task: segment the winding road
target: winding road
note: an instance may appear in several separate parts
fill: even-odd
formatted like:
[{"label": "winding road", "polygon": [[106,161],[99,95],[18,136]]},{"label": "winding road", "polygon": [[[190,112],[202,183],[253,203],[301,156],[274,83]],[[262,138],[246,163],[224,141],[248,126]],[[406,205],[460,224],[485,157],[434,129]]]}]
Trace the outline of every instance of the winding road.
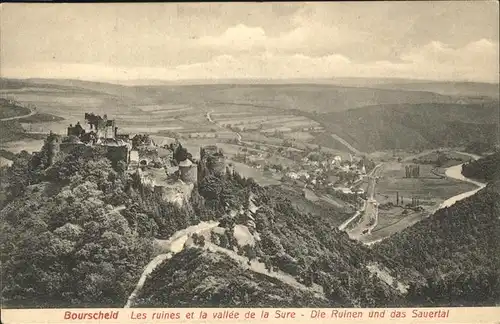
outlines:
[{"label": "winding road", "polygon": [[[206,113],[206,117],[208,121],[214,124],[220,128],[222,129],[226,129],[225,128],[221,126],[212,119],[211,114],[214,111],[211,111]],[[233,131],[236,134],[238,142],[240,142],[242,141],[242,137],[240,133]]]},{"label": "winding road", "polygon": [[156,240],[157,243],[165,253],[160,254],[147,264],[134,290],[129,297],[124,308],[129,308],[135,305],[135,301],[148,277],[160,264],[169,259],[175,254],[183,250],[184,245],[190,236],[195,233],[199,233],[208,229],[218,226],[219,222],[202,222],[196,225],[185,228],[176,232],[167,240]]},{"label": "winding road", "polygon": [[[161,264],[167,260],[171,259],[173,255],[182,251],[185,247],[188,240],[194,233],[201,234],[218,226],[219,222],[213,221],[208,222],[203,222],[180,230],[176,232],[168,239],[164,240],[156,239],[155,242],[163,253],[158,255],[146,265],[134,290],[130,295],[124,308],[128,308],[132,307],[136,304],[136,300],[150,274]],[[324,298],[323,288],[314,283],[310,289],[296,280],[293,276],[278,269],[272,270],[267,269],[265,264],[256,260],[250,260],[246,257],[238,254],[235,251],[220,247],[212,243],[209,238],[205,243],[204,248],[209,251],[223,253],[230,257],[234,260],[239,262],[242,268],[277,279],[286,284],[299,289],[308,291],[311,289],[319,298]],[[260,208],[255,206],[252,196],[249,196],[249,204],[248,213],[253,214]]]},{"label": "winding road", "polygon": [[30,113],[25,115],[10,117],[8,117],[0,119],[0,121],[9,121],[19,119],[26,118],[31,116],[35,114],[36,114],[36,110],[28,107],[24,107],[22,108],[26,108],[30,110]]}]

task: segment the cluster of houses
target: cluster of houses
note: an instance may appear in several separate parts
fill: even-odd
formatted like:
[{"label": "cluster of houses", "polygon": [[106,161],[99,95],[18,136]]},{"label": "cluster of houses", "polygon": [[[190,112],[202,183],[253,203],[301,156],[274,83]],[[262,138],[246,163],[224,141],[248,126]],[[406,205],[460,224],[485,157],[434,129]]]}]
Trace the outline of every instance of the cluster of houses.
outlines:
[{"label": "cluster of houses", "polygon": [[362,188],[354,192],[350,188],[353,183],[362,179],[366,174],[366,169],[364,165],[350,161],[342,161],[341,156],[334,156],[333,158],[320,161],[312,160],[305,156],[301,161],[300,167],[294,171],[289,171],[284,174],[284,177],[293,180],[299,180],[313,187],[329,187],[346,194],[356,193],[360,194],[364,193]]}]

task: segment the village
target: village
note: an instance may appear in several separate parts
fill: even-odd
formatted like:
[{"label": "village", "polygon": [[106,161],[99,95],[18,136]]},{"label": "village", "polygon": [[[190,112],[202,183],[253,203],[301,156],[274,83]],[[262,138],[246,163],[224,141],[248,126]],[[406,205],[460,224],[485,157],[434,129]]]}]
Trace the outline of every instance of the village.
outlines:
[{"label": "village", "polygon": [[[373,162],[360,157],[349,155],[349,159],[344,159],[340,156],[320,149],[307,151],[299,150],[295,150],[291,147],[287,148],[271,148],[256,144],[257,145],[249,145],[243,142],[239,152],[231,158],[234,161],[242,163],[262,172],[269,177],[277,178],[283,183],[293,184],[298,187],[307,188],[315,191],[324,192],[333,192],[343,195],[364,195],[365,191],[360,186],[368,171],[373,168]],[[294,163],[286,165],[272,162],[270,158],[277,156],[284,158]]]}]

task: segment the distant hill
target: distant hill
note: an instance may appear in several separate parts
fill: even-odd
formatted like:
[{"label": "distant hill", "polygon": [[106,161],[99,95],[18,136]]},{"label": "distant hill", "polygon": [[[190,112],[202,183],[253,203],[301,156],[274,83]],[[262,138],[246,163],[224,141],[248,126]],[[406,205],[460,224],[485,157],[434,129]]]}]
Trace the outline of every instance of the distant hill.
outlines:
[{"label": "distant hill", "polygon": [[500,184],[497,180],[472,196],[456,203],[450,207],[440,210],[430,217],[374,246],[374,251],[388,256],[394,262],[399,264],[397,273],[404,277],[408,273],[417,271],[420,275],[412,280],[407,298],[412,305],[433,307],[444,306],[472,306],[487,305],[494,306],[500,304],[500,245],[498,241],[500,233]]},{"label": "distant hill", "polygon": [[241,105],[243,110],[246,107],[254,107],[267,109],[280,110],[284,112],[291,110],[322,113],[337,112],[366,106],[388,104],[448,103],[472,102],[472,100],[451,96],[446,96],[430,92],[353,87],[346,87],[328,84],[212,84],[208,85],[186,85],[176,86],[172,85],[152,86],[143,86],[137,87],[149,93],[151,97],[162,103],[185,104],[207,107],[218,105]]},{"label": "distant hill", "polygon": [[[472,142],[492,143],[495,141],[496,127],[495,123],[498,113],[498,101],[491,101],[480,104],[453,104],[433,103],[369,106],[337,113],[310,115],[308,116],[320,123],[329,131],[337,134],[362,151],[371,151],[393,149],[423,149],[454,146],[466,146]],[[330,146],[332,142],[327,133],[316,138],[318,142],[325,146]]]},{"label": "distant hill", "polygon": [[197,106],[210,107],[210,105],[231,104],[238,104],[263,108],[282,110],[296,109],[309,112],[335,112],[364,106],[384,104],[429,103],[455,103],[463,99],[458,97],[438,94],[428,91],[409,91],[398,89],[378,89],[371,87],[344,86],[326,83],[300,83],[284,80],[280,83],[260,81],[263,83],[232,83],[179,85],[156,81],[151,81],[154,85],[135,85],[127,86],[109,83],[78,80],[50,79],[30,79],[24,80],[2,79],[2,89],[16,89],[24,87],[38,87],[63,90],[67,92],[75,91],[80,92],[85,91],[91,96],[99,96],[106,95],[143,103],[154,102],[158,104],[166,103],[171,104],[189,104]]},{"label": "distant hill", "polygon": [[480,97],[489,97],[497,99],[499,98],[499,84],[472,82],[414,82],[409,81],[402,83],[397,82],[393,83],[391,82],[383,84],[378,84],[376,88],[393,89],[397,89],[415,91],[428,91],[444,95]]}]

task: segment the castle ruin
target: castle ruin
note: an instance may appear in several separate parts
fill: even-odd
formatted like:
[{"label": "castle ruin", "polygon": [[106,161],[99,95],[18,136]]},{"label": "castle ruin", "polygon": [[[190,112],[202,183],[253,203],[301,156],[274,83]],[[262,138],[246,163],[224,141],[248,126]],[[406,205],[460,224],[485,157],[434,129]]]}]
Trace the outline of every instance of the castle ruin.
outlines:
[{"label": "castle ruin", "polygon": [[211,174],[215,174],[224,175],[226,171],[225,158],[222,150],[215,145],[203,146],[205,147],[200,148],[200,160],[198,164],[198,182],[200,182],[206,177]]}]

